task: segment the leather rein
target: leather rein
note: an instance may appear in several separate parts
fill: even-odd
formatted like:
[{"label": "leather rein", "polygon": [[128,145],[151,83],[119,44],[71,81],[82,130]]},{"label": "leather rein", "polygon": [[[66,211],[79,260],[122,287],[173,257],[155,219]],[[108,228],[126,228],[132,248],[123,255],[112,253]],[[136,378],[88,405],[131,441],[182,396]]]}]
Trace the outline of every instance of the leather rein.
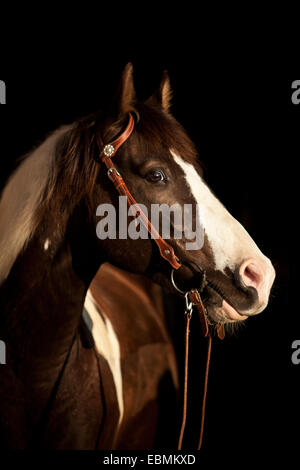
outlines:
[{"label": "leather rein", "polygon": [[[159,233],[142,210],[130,192],[122,176],[115,166],[113,162],[112,158],[116,156],[118,150],[130,136],[134,129],[135,122],[132,114],[129,112],[129,121],[124,131],[115,139],[108,144],[104,145],[99,135],[97,135],[97,141],[100,151],[100,160],[106,165],[107,171],[107,175],[120,195],[126,196],[129,208],[134,205],[136,210],[131,214],[136,218],[138,212],[139,221],[143,224],[158,247],[161,257],[170,263],[172,268],[171,279],[174,288],[185,297],[186,306],[185,311],[185,350],[184,373],[183,408],[182,419],[178,444],[178,450],[182,450],[182,445],[186,423],[187,415],[188,375],[189,347],[189,340],[190,324],[193,308],[196,307],[199,315],[203,335],[208,339],[207,348],[207,355],[204,380],[200,434],[197,450],[200,450],[203,439],[205,412],[209,367],[210,363],[212,339],[212,333],[207,321],[207,313],[200,295],[205,285],[206,276],[204,271],[198,264],[194,263],[201,270],[203,278],[201,283],[202,285],[200,289],[194,289],[184,292],[176,285],[174,278],[174,272],[180,268],[183,264],[175,254],[173,247],[162,238]],[[220,339],[224,339],[225,332],[223,323],[217,326],[217,334]]]}]

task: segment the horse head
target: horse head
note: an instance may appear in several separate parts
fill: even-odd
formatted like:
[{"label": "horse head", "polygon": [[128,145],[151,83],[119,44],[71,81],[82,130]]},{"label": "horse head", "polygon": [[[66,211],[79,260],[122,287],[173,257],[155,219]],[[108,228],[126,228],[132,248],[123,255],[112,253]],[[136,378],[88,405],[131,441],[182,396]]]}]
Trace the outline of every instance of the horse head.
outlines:
[{"label": "horse head", "polygon": [[[164,73],[159,89],[145,102],[138,101],[134,89],[132,67],[130,63],[124,70],[117,96],[108,116],[101,123],[101,127],[96,130],[101,136],[103,143],[109,142],[125,128],[130,111],[136,119],[134,130],[118,151],[115,162],[128,188],[138,202],[148,209],[149,215],[152,208],[164,204],[168,207],[177,208],[183,215],[185,207],[192,208],[191,226],[180,232],[182,236],[174,236],[176,225],[176,210],[170,214],[170,223],[173,229],[173,234],[168,241],[183,264],[176,274],[177,279],[184,283],[194,276],[195,271],[187,266],[198,266],[206,272],[207,282],[205,289],[206,308],[211,319],[216,322],[230,322],[240,320],[259,313],[266,307],[275,275],[274,269],[270,261],[260,250],[241,224],[231,215],[213,193],[204,180],[201,165],[194,145],[183,128],[170,113],[171,86],[167,73]],[[126,269],[149,275],[160,283],[170,284],[169,265],[158,256],[158,251],[150,238],[133,240],[128,237],[124,240],[100,240],[99,245],[106,254],[107,260]],[[116,194],[104,171],[100,169],[101,183],[98,187],[98,196],[100,200],[116,204]],[[200,232],[198,243],[190,243],[185,233],[195,228]],[[160,230],[163,223],[160,219]]]}]

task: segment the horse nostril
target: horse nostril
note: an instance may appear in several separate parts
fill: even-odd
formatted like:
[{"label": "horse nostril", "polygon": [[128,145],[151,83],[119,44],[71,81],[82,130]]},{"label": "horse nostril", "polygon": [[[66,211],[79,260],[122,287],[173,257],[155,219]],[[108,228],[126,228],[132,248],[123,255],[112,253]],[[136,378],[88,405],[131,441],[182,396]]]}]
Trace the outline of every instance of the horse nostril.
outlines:
[{"label": "horse nostril", "polygon": [[243,274],[244,281],[246,285],[257,285],[259,282],[259,276],[257,272],[253,271],[250,266],[247,266]]},{"label": "horse nostril", "polygon": [[241,279],[245,285],[245,286],[250,287],[254,287],[258,292],[264,281],[264,273],[263,268],[258,261],[254,259],[250,259],[245,261],[240,267],[239,272]]},{"label": "horse nostril", "polygon": [[[249,288],[249,295],[253,300],[253,306],[247,310],[247,315],[250,315],[260,313],[267,305],[271,288],[275,278],[275,271],[269,259],[263,256],[260,258],[249,258],[242,262],[240,266],[235,270],[236,281],[243,287]],[[256,294],[250,292],[250,287],[255,288]]]}]

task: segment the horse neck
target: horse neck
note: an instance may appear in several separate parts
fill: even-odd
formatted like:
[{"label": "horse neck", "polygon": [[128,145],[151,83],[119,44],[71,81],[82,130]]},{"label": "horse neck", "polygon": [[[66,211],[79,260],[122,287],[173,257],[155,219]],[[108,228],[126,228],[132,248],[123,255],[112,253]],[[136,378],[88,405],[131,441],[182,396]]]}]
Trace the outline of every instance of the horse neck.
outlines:
[{"label": "horse neck", "polygon": [[1,288],[1,308],[2,312],[1,323],[1,338],[7,342],[7,359],[19,376],[26,379],[29,383],[45,382],[51,382],[60,369],[74,337],[78,331],[86,290],[100,263],[91,235],[82,223],[87,220],[84,211],[77,209],[68,219],[64,232],[57,236],[57,221],[52,219],[50,213],[43,221],[23,252],[16,261],[7,279]]}]

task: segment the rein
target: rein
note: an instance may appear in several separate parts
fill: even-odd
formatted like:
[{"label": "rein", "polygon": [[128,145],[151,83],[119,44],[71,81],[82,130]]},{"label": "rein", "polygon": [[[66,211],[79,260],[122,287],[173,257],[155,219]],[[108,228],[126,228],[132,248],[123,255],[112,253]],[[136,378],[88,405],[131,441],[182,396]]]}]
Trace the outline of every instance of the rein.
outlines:
[{"label": "rein", "polygon": [[[159,233],[142,210],[130,192],[122,176],[115,166],[113,162],[112,158],[116,156],[117,151],[121,146],[130,136],[134,129],[134,119],[131,113],[129,113],[129,121],[125,129],[118,138],[103,146],[100,136],[97,134],[97,141],[100,151],[100,160],[106,165],[107,171],[107,175],[120,195],[126,196],[129,207],[135,206],[136,212],[132,211],[132,214],[136,219],[138,211],[140,220],[149,233],[151,237],[157,245],[162,258],[169,262],[172,268],[171,277],[171,281],[175,289],[185,297],[186,306],[185,311],[185,346],[184,379],[183,406],[182,419],[178,444],[178,450],[182,450],[182,443],[186,424],[187,414],[188,380],[189,340],[190,324],[193,308],[196,307],[199,315],[203,335],[208,339],[207,355],[204,382],[201,422],[200,427],[200,435],[197,450],[200,450],[203,438],[206,400],[212,341],[212,333],[208,325],[207,318],[207,314],[200,295],[206,283],[206,278],[205,271],[198,264],[194,263],[202,272],[203,278],[200,289],[192,289],[186,292],[182,291],[176,284],[174,280],[174,272],[183,265],[175,254],[173,247],[162,238]],[[217,325],[217,334],[220,339],[224,339],[225,333],[223,324]]]}]

